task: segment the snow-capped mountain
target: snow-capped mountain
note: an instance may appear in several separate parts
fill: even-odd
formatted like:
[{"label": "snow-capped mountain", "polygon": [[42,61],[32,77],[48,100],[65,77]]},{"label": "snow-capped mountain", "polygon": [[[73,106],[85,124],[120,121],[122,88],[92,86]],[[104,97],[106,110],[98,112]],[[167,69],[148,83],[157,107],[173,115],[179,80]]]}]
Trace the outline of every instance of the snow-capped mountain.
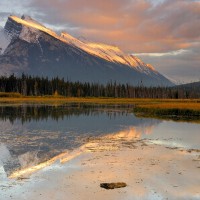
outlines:
[{"label": "snow-capped mountain", "polygon": [[105,44],[91,42],[86,40],[78,39],[64,32],[59,35],[57,33],[34,20],[30,17],[24,15],[20,18],[16,16],[9,16],[4,28],[5,29],[0,29],[0,75],[8,75],[12,73],[19,75],[23,72],[27,74],[52,77],[58,76],[73,81],[106,83],[111,81],[115,81],[119,83],[128,83],[134,85],[142,84],[148,86],[152,86],[157,85],[162,86],[173,85],[173,83],[154,69],[150,64],[145,64],[138,58],[132,55],[128,55],[121,51],[118,47]]}]

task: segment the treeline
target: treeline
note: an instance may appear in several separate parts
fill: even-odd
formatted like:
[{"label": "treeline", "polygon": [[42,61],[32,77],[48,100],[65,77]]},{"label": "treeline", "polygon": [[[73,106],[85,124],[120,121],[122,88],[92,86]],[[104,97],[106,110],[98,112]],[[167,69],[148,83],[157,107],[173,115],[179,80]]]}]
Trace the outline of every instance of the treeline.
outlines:
[{"label": "treeline", "polygon": [[20,78],[13,75],[9,76],[10,77],[2,76],[0,78],[0,92],[6,92],[19,93],[25,96],[37,96],[56,95],[60,95],[68,97],[104,97],[127,98],[167,98],[171,99],[190,98],[200,98],[200,91],[190,90],[180,87],[145,87],[141,85],[137,86],[132,86],[128,84],[122,84],[114,82],[111,82],[105,85],[96,83],[86,83],[66,81],[63,79],[57,77],[50,79],[47,77],[35,77],[23,74]]}]

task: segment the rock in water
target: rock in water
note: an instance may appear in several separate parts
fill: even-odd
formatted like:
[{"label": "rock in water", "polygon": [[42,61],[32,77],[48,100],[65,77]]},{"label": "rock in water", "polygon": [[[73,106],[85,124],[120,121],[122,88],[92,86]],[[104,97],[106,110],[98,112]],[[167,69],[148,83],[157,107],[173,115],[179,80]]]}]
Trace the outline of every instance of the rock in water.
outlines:
[{"label": "rock in water", "polygon": [[119,182],[115,183],[101,183],[100,186],[101,187],[105,189],[112,189],[125,187],[128,185],[126,183],[122,182]]}]

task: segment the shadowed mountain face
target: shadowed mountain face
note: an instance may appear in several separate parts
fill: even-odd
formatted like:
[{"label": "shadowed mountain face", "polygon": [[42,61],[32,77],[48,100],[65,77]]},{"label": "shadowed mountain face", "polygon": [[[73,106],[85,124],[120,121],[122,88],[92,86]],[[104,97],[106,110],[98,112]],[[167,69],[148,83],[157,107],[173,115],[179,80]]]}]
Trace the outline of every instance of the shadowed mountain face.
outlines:
[{"label": "shadowed mountain face", "polygon": [[24,72],[24,73],[32,75],[53,77],[57,76],[63,78],[73,81],[88,82],[96,82],[105,84],[111,81],[115,81],[119,83],[128,83],[134,85],[157,86],[171,86],[174,84],[154,69],[151,65],[143,63],[140,59],[134,56],[124,54],[118,47],[102,44],[93,43],[79,40],[66,33],[59,35],[27,16],[20,18],[14,16],[10,16],[3,30],[0,31],[1,36],[0,38],[4,38],[4,42],[0,41],[1,54],[0,55],[0,75],[8,75],[13,73],[19,75]]}]

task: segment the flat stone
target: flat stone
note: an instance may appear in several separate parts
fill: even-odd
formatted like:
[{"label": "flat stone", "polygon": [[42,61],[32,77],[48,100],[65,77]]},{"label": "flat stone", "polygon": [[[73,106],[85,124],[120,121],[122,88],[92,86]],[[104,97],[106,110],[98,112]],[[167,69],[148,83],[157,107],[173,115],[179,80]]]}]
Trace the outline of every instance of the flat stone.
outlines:
[{"label": "flat stone", "polygon": [[115,183],[101,183],[100,186],[101,187],[105,189],[111,189],[122,188],[127,186],[127,184],[123,182],[119,182]]}]

